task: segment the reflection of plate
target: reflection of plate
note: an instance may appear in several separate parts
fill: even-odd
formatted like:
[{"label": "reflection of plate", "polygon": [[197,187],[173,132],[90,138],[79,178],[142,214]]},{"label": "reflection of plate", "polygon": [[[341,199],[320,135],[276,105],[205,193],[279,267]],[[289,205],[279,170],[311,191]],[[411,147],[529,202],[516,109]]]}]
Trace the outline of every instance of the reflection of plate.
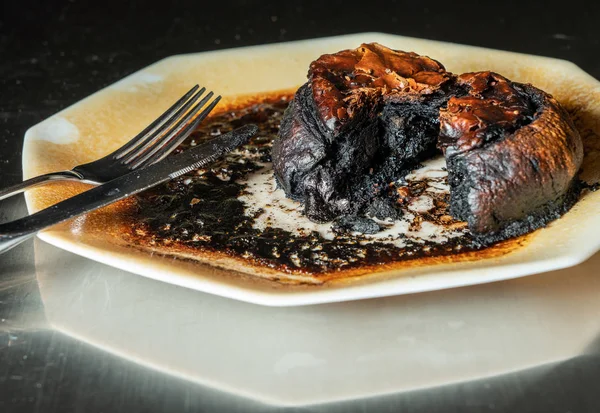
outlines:
[{"label": "reflection of plate", "polygon": [[600,334],[600,277],[596,276],[600,258],[598,254],[585,263],[568,270],[495,283],[381,299],[288,308],[270,308],[221,298],[139,277],[73,255],[38,241],[35,245],[36,271],[48,321],[56,329],[96,346],[141,364],[215,388],[272,404],[301,405],[401,392],[482,378],[567,359],[582,354]]},{"label": "reflection of plate", "polygon": [[[472,70],[493,69],[519,82],[531,82],[552,93],[572,112],[586,141],[587,156],[583,171],[589,176],[599,169],[593,163],[600,160],[597,136],[600,130],[600,84],[570,63],[552,59],[380,34],[361,34],[325,39],[171,57],[155,64],[97,93],[30,129],[26,135],[24,151],[24,173],[26,177],[54,170],[64,169],[97,158],[120,144],[161,112],[165,103],[172,101],[192,83],[202,84],[225,95],[230,102],[236,101],[235,96],[293,88],[303,82],[309,62],[320,54],[354,46],[365,41],[377,41],[394,48],[412,50],[432,56],[444,62],[449,70],[459,73]],[[152,278],[224,296],[267,305],[295,305],[410,293],[500,280],[570,266],[586,259],[600,247],[600,217],[597,213],[600,201],[600,193],[591,193],[579,202],[566,216],[530,237],[526,246],[503,256],[484,260],[391,270],[356,283],[334,284],[323,287],[302,287],[284,286],[190,262],[143,253],[118,243],[118,211],[124,204],[115,205],[44,233],[39,237],[57,246],[87,257]],[[85,188],[80,184],[55,184],[28,193],[29,210],[33,212]]]}]

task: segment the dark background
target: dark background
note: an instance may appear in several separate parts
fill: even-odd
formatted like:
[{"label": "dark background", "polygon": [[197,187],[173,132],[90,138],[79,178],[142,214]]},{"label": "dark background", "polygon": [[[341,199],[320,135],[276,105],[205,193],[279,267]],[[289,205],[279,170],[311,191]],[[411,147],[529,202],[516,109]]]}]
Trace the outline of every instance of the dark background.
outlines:
[{"label": "dark background", "polygon": [[[2,2],[0,17],[0,185],[8,185],[21,179],[21,145],[25,130],[52,114],[134,71],[169,55],[369,31],[377,31],[562,58],[574,62],[596,78],[600,78],[600,1],[564,1],[555,3],[501,2],[367,1],[223,1],[165,2],[155,5],[145,2],[92,2],[70,1],[38,2],[11,0]],[[224,396],[208,396],[195,386],[148,371],[51,332],[21,335],[29,341],[27,369],[23,361],[23,348],[6,345],[0,332],[0,412],[69,412],[161,412],[244,410],[243,403]],[[501,412],[600,412],[600,358],[589,354],[551,368],[504,376],[496,379],[492,390],[477,383],[469,383],[394,397],[347,403],[327,409],[339,411]],[[13,215],[6,210],[26,212],[21,199],[2,205],[0,221]],[[0,312],[11,313],[9,299],[0,301]],[[7,380],[9,374],[22,374],[23,381]],[[72,356],[67,361],[60,358],[67,348]],[[42,390],[34,385],[41,379],[48,384]],[[316,411],[320,408],[305,408],[298,411]]]},{"label": "dark background", "polygon": [[[356,2],[345,0],[291,1],[222,0],[170,1],[156,4],[140,1],[43,1],[12,0],[3,2],[0,18],[0,151],[19,151],[24,130],[48,116],[115,81],[164,57],[176,54],[370,31],[377,31],[562,58],[572,61],[594,76],[600,78],[600,1],[518,2],[383,1],[367,0]],[[21,178],[19,168],[12,168],[3,175],[3,184],[15,182]]]}]

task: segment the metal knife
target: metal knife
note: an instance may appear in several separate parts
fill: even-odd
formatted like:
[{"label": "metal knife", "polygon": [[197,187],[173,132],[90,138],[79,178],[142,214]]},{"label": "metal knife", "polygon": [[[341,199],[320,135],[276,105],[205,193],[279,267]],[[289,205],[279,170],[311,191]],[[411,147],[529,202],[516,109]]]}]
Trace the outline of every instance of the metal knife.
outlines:
[{"label": "metal knife", "polygon": [[257,132],[258,128],[254,125],[247,125],[215,138],[206,143],[202,144],[170,157],[152,165],[146,166],[101,185],[28,216],[0,225],[0,253],[8,250],[46,228],[59,223],[100,208],[172,179],[196,169],[207,165],[241,145]]}]

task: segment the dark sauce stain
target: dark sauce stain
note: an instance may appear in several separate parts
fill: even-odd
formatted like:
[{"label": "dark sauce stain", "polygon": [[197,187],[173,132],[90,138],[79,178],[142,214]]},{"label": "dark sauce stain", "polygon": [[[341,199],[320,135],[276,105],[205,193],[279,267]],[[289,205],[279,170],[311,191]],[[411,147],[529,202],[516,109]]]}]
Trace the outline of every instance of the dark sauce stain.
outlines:
[{"label": "dark sauce stain", "polygon": [[592,183],[591,184],[583,181],[581,183],[582,189],[592,191],[590,192],[595,192],[599,190],[600,188],[600,182]]},{"label": "dark sauce stain", "polygon": [[[219,252],[244,261],[255,266],[266,267],[288,273],[319,274],[384,266],[431,258],[434,264],[436,258],[453,257],[458,261],[461,254],[469,260],[483,258],[482,254],[471,254],[475,251],[483,252],[465,229],[465,223],[454,220],[448,213],[449,194],[427,193],[433,199],[434,209],[417,214],[410,227],[415,231],[425,220],[452,230],[462,230],[464,234],[440,243],[406,238],[406,247],[398,247],[386,241],[370,242],[363,236],[338,232],[333,240],[324,239],[318,232],[304,232],[300,227],[297,234],[273,226],[262,230],[254,228],[255,219],[266,212],[259,209],[251,216],[245,215],[246,205],[238,197],[248,189],[239,179],[264,168],[264,164],[271,161],[270,153],[272,141],[277,135],[280,120],[291,96],[286,94],[261,97],[241,106],[229,108],[214,115],[180,146],[180,151],[248,123],[256,124],[260,131],[248,144],[207,168],[194,171],[136,196],[136,206],[130,215],[131,238],[138,245],[147,245],[159,250],[163,248],[167,254],[178,250]],[[426,191],[427,181],[390,184],[391,190],[398,194],[394,199],[401,208],[406,209],[412,200]],[[514,241],[486,248],[491,256],[503,255],[517,245]],[[449,262],[443,259],[436,262]]]}]

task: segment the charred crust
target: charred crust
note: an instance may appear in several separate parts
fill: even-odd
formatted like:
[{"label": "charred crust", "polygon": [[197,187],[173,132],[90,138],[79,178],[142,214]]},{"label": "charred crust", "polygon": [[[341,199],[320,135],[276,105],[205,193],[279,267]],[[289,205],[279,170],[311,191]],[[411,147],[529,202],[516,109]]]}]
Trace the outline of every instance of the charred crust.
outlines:
[{"label": "charred crust", "polygon": [[279,183],[289,197],[304,202],[306,215],[312,220],[326,222],[340,217],[363,215],[375,199],[390,196],[383,188],[400,178],[417,163],[441,150],[446,157],[451,193],[451,213],[454,218],[466,221],[474,236],[484,244],[531,231],[563,214],[574,203],[574,180],[584,158],[581,139],[567,113],[552,96],[530,85],[513,82],[499,74],[490,71],[467,73],[457,76],[446,71],[442,64],[428,57],[390,49],[374,43],[322,56],[311,64],[307,83],[300,88],[284,117],[281,130],[273,148],[274,172]]}]

